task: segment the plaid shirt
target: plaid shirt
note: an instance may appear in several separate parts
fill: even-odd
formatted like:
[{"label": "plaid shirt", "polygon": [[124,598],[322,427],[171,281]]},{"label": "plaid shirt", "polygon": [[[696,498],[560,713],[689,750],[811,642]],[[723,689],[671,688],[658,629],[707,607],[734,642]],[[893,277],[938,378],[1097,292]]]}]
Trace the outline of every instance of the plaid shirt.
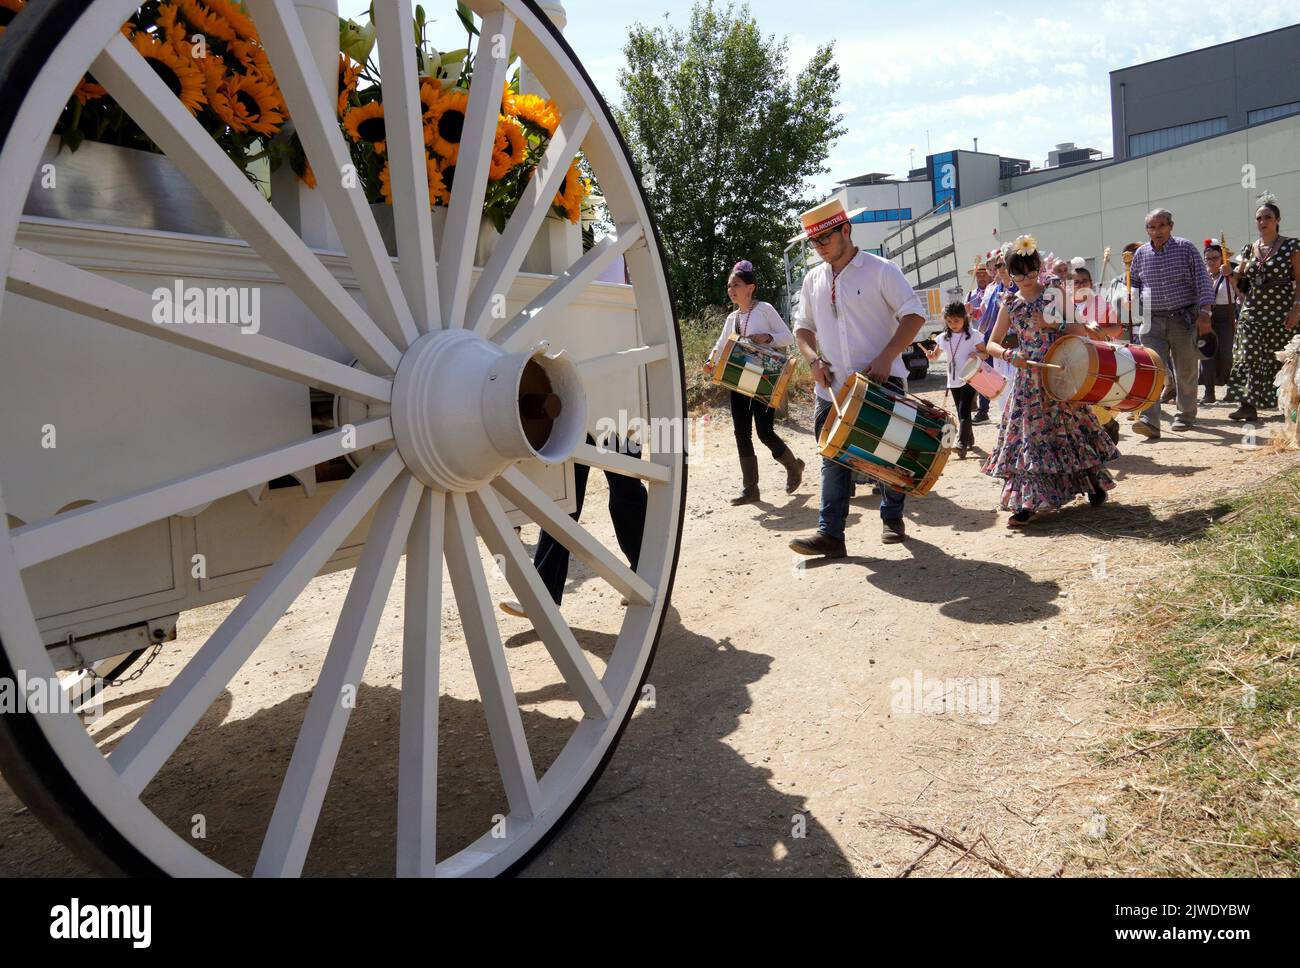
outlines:
[{"label": "plaid shirt", "polygon": [[1156,251],[1149,241],[1135,251],[1131,266],[1133,288],[1147,290],[1145,301],[1153,313],[1166,313],[1192,306],[1208,309],[1214,302],[1214,287],[1199,248],[1185,238],[1171,237],[1161,251]]}]

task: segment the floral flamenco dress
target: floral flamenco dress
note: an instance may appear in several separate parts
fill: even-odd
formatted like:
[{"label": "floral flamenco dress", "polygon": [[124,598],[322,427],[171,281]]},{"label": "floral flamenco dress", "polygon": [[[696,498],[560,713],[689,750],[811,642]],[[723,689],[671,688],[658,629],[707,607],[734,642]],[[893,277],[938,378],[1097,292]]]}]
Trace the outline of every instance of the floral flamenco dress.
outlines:
[{"label": "floral flamenco dress", "polygon": [[[1040,368],[1016,369],[996,444],[982,468],[983,473],[1004,481],[1000,505],[1004,510],[1039,512],[1062,508],[1077,496],[1112,490],[1116,483],[1103,465],[1121,456],[1087,404],[1057,402],[1043,391]],[[1020,353],[1029,360],[1041,363],[1055,336],[1034,324],[1032,315],[1046,310],[1047,302],[1042,294],[1030,304],[1015,296],[1009,307],[1010,322],[1008,333],[1018,336]]]}]

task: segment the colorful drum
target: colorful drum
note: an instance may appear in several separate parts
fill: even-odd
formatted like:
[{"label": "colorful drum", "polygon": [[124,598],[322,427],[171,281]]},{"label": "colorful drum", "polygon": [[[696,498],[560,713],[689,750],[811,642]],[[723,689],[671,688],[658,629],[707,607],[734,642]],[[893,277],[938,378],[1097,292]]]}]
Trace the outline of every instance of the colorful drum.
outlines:
[{"label": "colorful drum", "polygon": [[731,334],[713,368],[712,382],[753,398],[773,408],[779,407],[795,368],[796,360],[780,351],[756,344],[747,339]]},{"label": "colorful drum", "polygon": [[1007,380],[988,363],[972,355],[957,377],[972,387],[979,393],[991,401],[997,401],[1007,389]]},{"label": "colorful drum", "polygon": [[1166,382],[1166,368],[1163,360],[1149,348],[1125,343],[1096,341],[1077,336],[1066,336],[1057,340],[1044,355],[1044,362],[1058,365],[1061,369],[1043,369],[1042,374],[1043,389],[1051,398],[1065,402],[1081,402],[1120,411],[1141,411],[1159,401]]},{"label": "colorful drum", "polygon": [[924,496],[939,478],[956,438],[957,427],[947,412],[920,398],[892,388],[874,383],[860,373],[854,373],[838,393],[836,413],[828,417],[819,438],[819,454],[886,485],[914,496]]}]

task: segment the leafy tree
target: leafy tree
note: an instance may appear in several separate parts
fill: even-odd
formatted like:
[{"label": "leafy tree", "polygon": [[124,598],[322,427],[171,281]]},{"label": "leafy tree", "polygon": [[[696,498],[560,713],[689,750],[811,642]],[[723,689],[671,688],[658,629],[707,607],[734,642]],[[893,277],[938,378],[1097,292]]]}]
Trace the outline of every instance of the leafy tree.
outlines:
[{"label": "leafy tree", "polygon": [[787,41],[762,34],[747,5],[720,7],[710,0],[695,3],[688,30],[634,23],[624,50],[627,66],[618,75],[623,102],[614,110],[638,167],[668,255],[668,272],[680,314],[691,315],[725,302],[725,278],[736,261],[750,258],[759,274],[761,295],[775,303],[784,285],[782,255],[786,241],[797,232],[797,214],[817,202],[808,196],[811,177],[829,171],[824,165],[831,143],[844,131],[834,110],[841,75],[830,44],[819,48],[806,67],[790,80]]}]

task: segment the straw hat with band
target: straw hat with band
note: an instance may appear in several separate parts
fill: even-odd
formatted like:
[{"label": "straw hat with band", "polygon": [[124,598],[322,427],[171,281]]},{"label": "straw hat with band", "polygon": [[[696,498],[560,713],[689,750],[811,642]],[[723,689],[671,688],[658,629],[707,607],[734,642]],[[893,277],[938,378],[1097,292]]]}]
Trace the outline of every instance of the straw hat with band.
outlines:
[{"label": "straw hat with band", "polygon": [[842,202],[838,199],[833,199],[803,213],[800,217],[803,228],[802,232],[789,240],[788,243],[804,240],[809,240],[830,230],[851,223],[853,219],[867,210],[865,207],[856,209],[850,212],[845,210]]}]

